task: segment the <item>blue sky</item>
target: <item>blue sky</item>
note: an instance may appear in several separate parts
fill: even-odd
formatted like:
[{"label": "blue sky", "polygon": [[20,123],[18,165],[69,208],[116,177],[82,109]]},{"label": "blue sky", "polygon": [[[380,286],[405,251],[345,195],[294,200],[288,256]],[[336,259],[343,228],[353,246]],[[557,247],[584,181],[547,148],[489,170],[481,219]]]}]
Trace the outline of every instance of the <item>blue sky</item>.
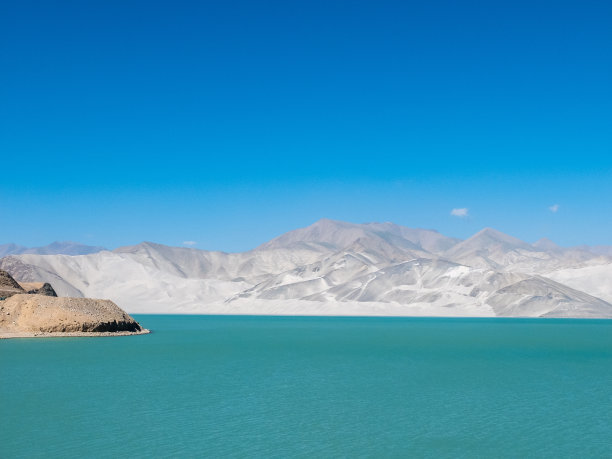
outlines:
[{"label": "blue sky", "polygon": [[[377,1],[234,2],[26,1],[0,5],[0,165],[0,241],[39,246],[58,239],[115,247],[149,240],[172,245],[194,240],[199,248],[230,251],[247,250],[285,231],[309,224],[322,217],[356,222],[390,221],[413,227],[433,228],[451,236],[466,237],[488,225],[531,242],[544,235],[563,245],[612,243],[612,3],[600,1],[393,2]],[[451,216],[452,209],[468,209],[465,216]]]}]

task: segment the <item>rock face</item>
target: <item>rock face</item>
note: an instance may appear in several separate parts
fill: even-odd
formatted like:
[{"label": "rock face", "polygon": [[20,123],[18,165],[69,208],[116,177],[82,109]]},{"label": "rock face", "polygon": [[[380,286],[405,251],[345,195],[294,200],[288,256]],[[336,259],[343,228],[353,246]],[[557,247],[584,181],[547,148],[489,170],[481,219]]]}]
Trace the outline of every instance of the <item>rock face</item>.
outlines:
[{"label": "rock face", "polygon": [[0,333],[10,334],[31,333],[90,333],[119,332],[146,333],[136,321],[111,301],[85,298],[61,298],[36,294],[22,294],[14,294],[9,298],[0,302]]},{"label": "rock face", "polygon": [[50,283],[34,282],[19,282],[19,285],[29,294],[37,294],[56,297],[58,296],[53,288]]},{"label": "rock face", "polygon": [[25,293],[30,294],[39,294],[41,295],[57,297],[57,294],[53,288],[49,283],[37,282],[30,282],[32,283],[25,282],[19,283],[6,271],[0,270],[0,299],[4,299],[17,294],[21,294]]},{"label": "rock face", "polygon": [[7,298],[16,294],[21,294],[26,292],[12,277],[7,271],[0,270],[0,298]]}]

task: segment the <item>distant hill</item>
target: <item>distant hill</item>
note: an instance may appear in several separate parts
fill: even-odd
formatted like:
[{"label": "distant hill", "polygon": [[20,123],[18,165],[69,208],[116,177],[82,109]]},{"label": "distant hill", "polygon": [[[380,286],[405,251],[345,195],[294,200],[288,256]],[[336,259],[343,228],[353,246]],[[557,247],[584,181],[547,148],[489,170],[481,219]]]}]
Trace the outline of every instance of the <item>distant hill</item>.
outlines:
[{"label": "distant hill", "polygon": [[75,242],[66,241],[64,242],[54,242],[46,246],[29,248],[24,246],[18,245],[11,243],[0,245],[0,258],[9,255],[29,254],[48,255],[56,255],[60,254],[69,255],[86,255],[106,250],[104,247],[83,245]]}]

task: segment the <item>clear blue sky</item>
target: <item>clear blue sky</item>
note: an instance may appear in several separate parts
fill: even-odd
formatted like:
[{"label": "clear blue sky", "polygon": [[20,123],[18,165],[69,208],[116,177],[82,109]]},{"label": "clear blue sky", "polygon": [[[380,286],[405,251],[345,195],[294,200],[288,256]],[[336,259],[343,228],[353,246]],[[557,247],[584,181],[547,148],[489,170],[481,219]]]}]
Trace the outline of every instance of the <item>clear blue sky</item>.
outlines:
[{"label": "clear blue sky", "polygon": [[[199,248],[232,251],[246,250],[290,229],[305,226],[322,217],[358,222],[390,221],[413,227],[434,228],[450,236],[465,237],[488,225],[531,242],[545,235],[561,244],[612,244],[612,2],[588,1],[288,1],[143,2],[108,1],[2,2],[0,15],[0,241],[39,246],[58,239],[115,247],[147,240],[173,245],[195,240]],[[466,208],[467,216],[451,216],[451,210]]]}]

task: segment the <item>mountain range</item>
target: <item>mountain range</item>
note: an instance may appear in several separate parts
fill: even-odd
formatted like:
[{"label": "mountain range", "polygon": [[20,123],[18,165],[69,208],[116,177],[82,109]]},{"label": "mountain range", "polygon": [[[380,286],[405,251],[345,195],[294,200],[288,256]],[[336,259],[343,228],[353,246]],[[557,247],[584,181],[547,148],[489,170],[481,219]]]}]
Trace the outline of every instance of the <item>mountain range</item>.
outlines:
[{"label": "mountain range", "polygon": [[229,253],[174,247],[147,242],[110,251],[93,248],[86,254],[64,253],[53,254],[21,252],[0,258],[0,267],[22,282],[50,282],[60,296],[108,298],[130,313],[204,313],[227,314],[466,316],[612,318],[612,250],[608,247],[585,247],[563,248],[546,239],[531,244],[488,227],[465,240],[448,237],[433,230],[408,228],[391,223],[356,224],[323,219],[307,227],[291,231],[247,252]]},{"label": "mountain range", "polygon": [[84,255],[99,252],[106,249],[103,247],[83,245],[79,243],[67,241],[61,242],[57,242],[57,241],[45,246],[30,248],[12,243],[0,245],[0,258],[8,255],[27,254],[52,255],[60,254],[75,255]]}]

